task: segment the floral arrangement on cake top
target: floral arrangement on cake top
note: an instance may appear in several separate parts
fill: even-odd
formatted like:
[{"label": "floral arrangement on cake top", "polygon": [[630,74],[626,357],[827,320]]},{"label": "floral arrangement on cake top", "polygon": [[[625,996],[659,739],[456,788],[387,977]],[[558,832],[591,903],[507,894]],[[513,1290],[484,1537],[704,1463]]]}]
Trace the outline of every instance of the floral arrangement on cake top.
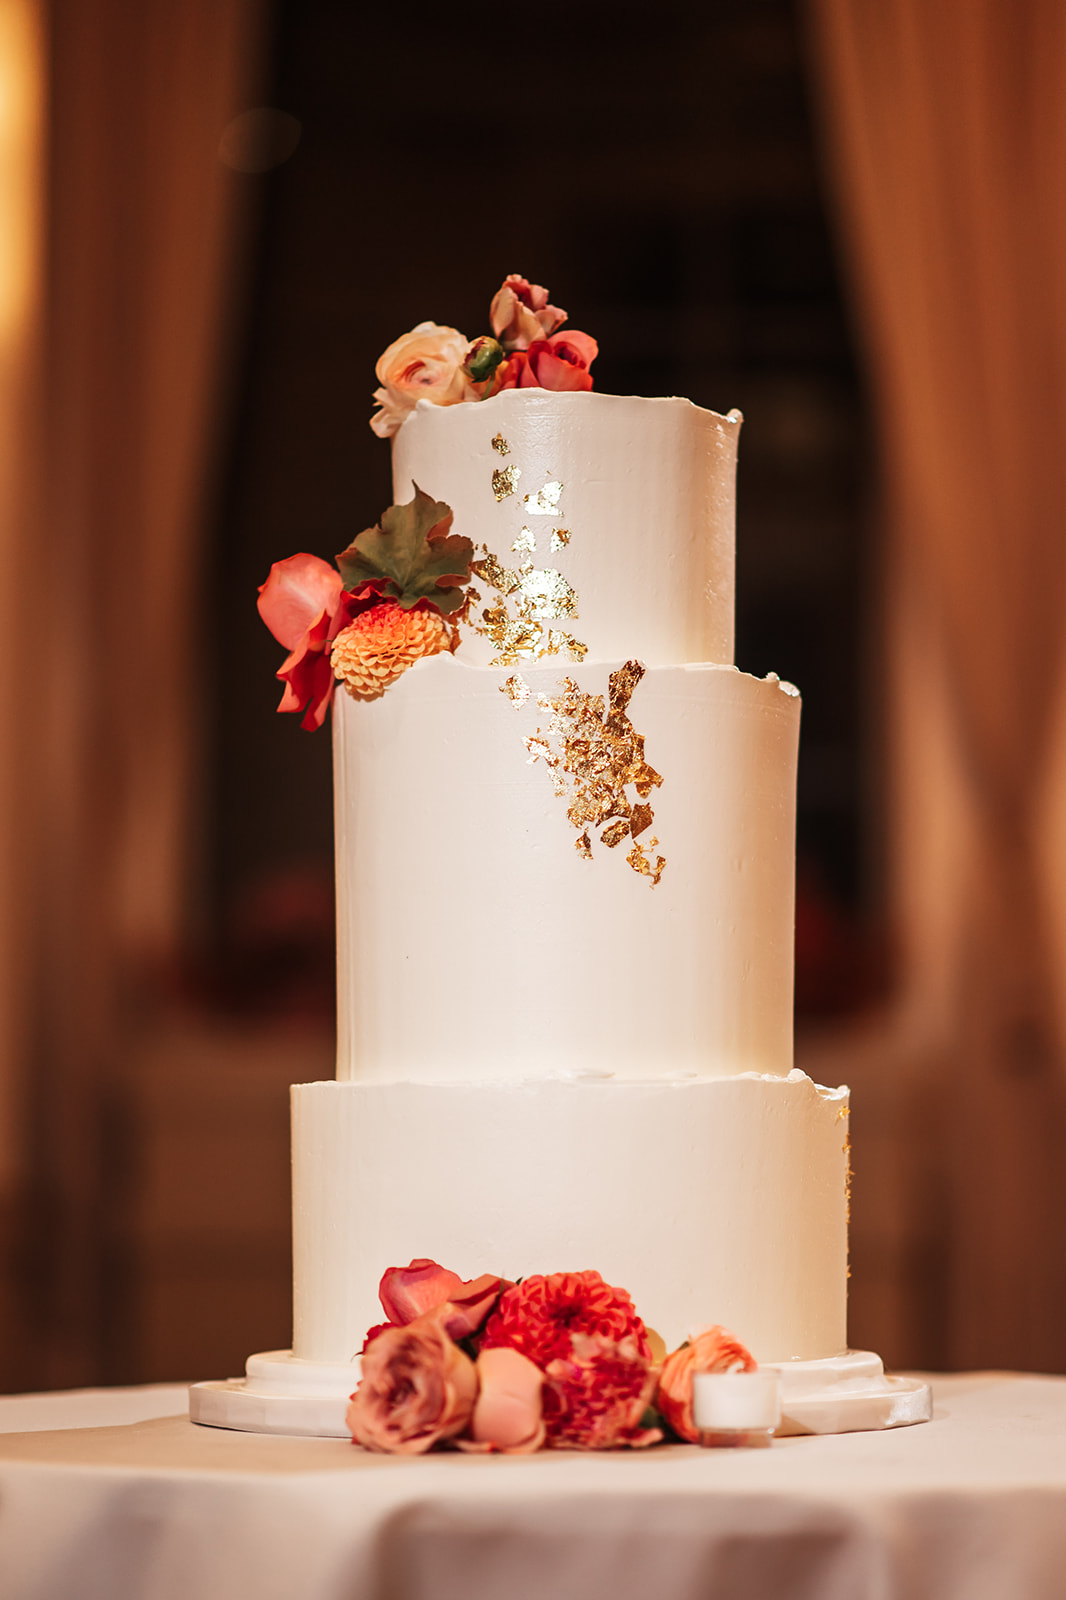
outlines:
[{"label": "floral arrangement on cake top", "polygon": [[378,1292],[387,1320],[369,1330],[363,1347],[361,1379],[348,1408],[347,1423],[355,1443],[374,1451],[417,1455],[442,1445],[475,1452],[528,1453],[544,1448],[592,1450],[648,1446],[669,1438],[690,1442],[699,1440],[692,1413],[693,1373],[753,1370],[756,1363],[742,1344],[720,1327],[709,1328],[667,1356],[662,1342],[641,1320],[627,1291],[609,1286],[596,1271],[532,1276],[514,1283],[489,1273],[467,1282],[427,1258],[385,1272]]},{"label": "floral arrangement on cake top", "polygon": [[336,568],[315,555],[301,553],[274,564],[259,592],[258,609],[269,630],[290,653],[276,675],[286,685],[278,711],[303,713],[302,727],[312,729],[322,725],[338,680],[357,698],[375,698],[418,659],[457,648],[457,616],[464,604],[474,551],[471,541],[451,533],[452,509],[434,500],[416,486],[412,502],[388,508],[377,525],[362,531],[337,558]]},{"label": "floral arrangement on cake top", "polygon": [[487,399],[505,389],[537,387],[555,391],[592,389],[591,364],[599,352],[596,340],[577,330],[559,331],[567,320],[567,312],[549,303],[547,289],[517,274],[509,274],[491,302],[489,317],[492,333],[470,341],[457,330],[427,320],[389,345],[375,366],[379,387],[373,394],[378,407],[369,425],[383,439],[394,434],[420,399],[444,406]]}]

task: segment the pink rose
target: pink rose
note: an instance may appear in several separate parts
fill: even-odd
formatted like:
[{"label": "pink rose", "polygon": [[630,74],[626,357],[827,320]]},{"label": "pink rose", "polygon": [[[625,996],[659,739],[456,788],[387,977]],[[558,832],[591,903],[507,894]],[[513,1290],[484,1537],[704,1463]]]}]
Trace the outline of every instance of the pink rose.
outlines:
[{"label": "pink rose", "polygon": [[670,1426],[683,1439],[696,1444],[699,1436],[693,1418],[693,1374],[698,1373],[726,1372],[732,1370],[747,1372],[755,1370],[756,1363],[746,1348],[721,1326],[715,1326],[698,1335],[668,1356],[661,1369],[656,1400],[657,1407]]},{"label": "pink rose", "polygon": [[304,712],[302,726],[307,730],[321,726],[333,695],[335,681],[328,647],[334,638],[370,600],[366,587],[353,593],[344,590],[339,572],[318,557],[303,552],[273,565],[265,583],[259,588],[258,611],[271,632],[290,653],[276,676],[286,684],[278,712]]},{"label": "pink rose", "polygon": [[545,1438],[541,1399],[544,1375],[526,1356],[511,1348],[499,1347],[480,1351],[477,1361],[479,1390],[473,1413],[471,1432],[475,1443],[506,1453],[532,1453],[541,1447]]},{"label": "pink rose", "polygon": [[462,1290],[462,1281],[458,1275],[442,1267],[428,1258],[416,1258],[405,1268],[393,1267],[386,1270],[379,1284],[379,1299],[389,1323],[404,1325],[448,1300],[453,1290]]},{"label": "pink rose", "polygon": [[656,1371],[648,1357],[641,1352],[636,1338],[629,1334],[616,1342],[603,1334],[573,1334],[570,1354],[552,1359],[545,1372],[544,1413],[548,1446],[558,1448],[603,1449],[624,1446],[640,1447],[659,1442],[662,1436],[659,1428],[644,1428],[640,1422],[655,1390]]},{"label": "pink rose", "polygon": [[507,352],[526,350],[532,341],[548,338],[567,320],[567,312],[548,304],[548,289],[530,283],[518,274],[510,274],[494,297],[490,309],[490,320],[496,338]]},{"label": "pink rose", "polygon": [[469,341],[457,330],[426,321],[389,346],[377,363],[376,376],[382,386],[373,393],[380,408],[371,418],[371,428],[380,437],[389,437],[397,431],[418,400],[423,399],[445,406],[476,398],[462,369],[470,348]]},{"label": "pink rose", "polygon": [[574,330],[531,342],[527,351],[520,351],[510,356],[505,369],[501,367],[500,389],[535,387],[556,391],[586,391],[592,389],[593,381],[588,369],[598,353],[598,344],[592,337]]},{"label": "pink rose", "polygon": [[388,1327],[375,1338],[362,1357],[362,1377],[347,1410],[346,1421],[354,1442],[374,1451],[407,1454],[424,1453],[440,1441],[452,1438],[468,1427],[478,1389],[474,1363],[454,1344],[432,1313],[403,1327]]},{"label": "pink rose", "polygon": [[[405,1325],[428,1312],[443,1308],[442,1325],[453,1339],[462,1339],[478,1331],[494,1307],[502,1291],[512,1285],[498,1276],[489,1274],[464,1282],[454,1273],[425,1258],[417,1258],[405,1268],[389,1268],[383,1276],[379,1288],[379,1299],[391,1325]],[[371,1338],[376,1330],[371,1330],[367,1337]]]}]

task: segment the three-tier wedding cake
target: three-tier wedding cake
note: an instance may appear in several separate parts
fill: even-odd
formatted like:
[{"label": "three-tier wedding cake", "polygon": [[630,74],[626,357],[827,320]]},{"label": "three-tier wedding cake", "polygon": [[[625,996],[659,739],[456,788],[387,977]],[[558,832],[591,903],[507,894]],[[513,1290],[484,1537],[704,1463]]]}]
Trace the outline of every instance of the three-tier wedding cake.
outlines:
[{"label": "three-tier wedding cake", "polygon": [[[299,646],[290,620],[289,706],[320,722],[336,676],[346,686],[333,698],[338,950],[338,1078],[293,1088],[294,1339],[292,1352],[250,1358],[247,1379],[193,1389],[193,1416],[231,1426],[343,1434],[343,1410],[385,1269],[430,1256],[462,1276],[595,1269],[626,1289],[669,1348],[702,1324],[726,1324],[761,1364],[783,1364],[797,1426],[881,1426],[924,1416],[922,1392],[882,1380],[877,1357],[846,1355],[848,1093],[819,1087],[792,1066],[795,791],[800,699],[791,684],[744,675],[733,666],[734,478],[740,414],[716,415],[681,399],[634,399],[590,392],[588,348],[555,334],[501,355],[464,345],[461,380],[446,366],[404,387],[385,360],[379,432],[393,433],[394,513],[352,559]],[[370,660],[363,641],[388,623],[381,596],[402,594],[392,635]],[[415,594],[448,597],[442,617]],[[467,566],[443,552],[469,540]],[[867,1403],[845,1418],[847,1389]],[[391,561],[391,588],[374,578]]]}]

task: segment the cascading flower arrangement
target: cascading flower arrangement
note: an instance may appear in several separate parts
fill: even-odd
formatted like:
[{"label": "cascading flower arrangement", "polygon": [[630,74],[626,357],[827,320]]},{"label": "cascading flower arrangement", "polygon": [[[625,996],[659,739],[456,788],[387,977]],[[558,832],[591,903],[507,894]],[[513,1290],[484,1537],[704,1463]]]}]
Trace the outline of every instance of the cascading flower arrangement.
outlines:
[{"label": "cascading flower arrangement", "polygon": [[[453,511],[416,487],[414,501],[387,509],[377,526],[364,530],[338,558],[336,568],[315,555],[301,553],[274,564],[259,592],[258,608],[266,625],[289,653],[277,675],[285,687],[278,711],[301,713],[305,730],[321,727],[338,681],[356,698],[376,698],[420,658],[454,650],[474,553],[470,540],[450,533]],[[490,303],[492,334],[470,341],[456,330],[426,321],[390,345],[377,364],[378,387],[371,427],[381,438],[393,435],[420,399],[443,405],[483,400],[507,388],[592,389],[590,366],[599,351],[595,339],[576,331],[559,332],[568,314],[549,303],[547,289],[511,273]]]},{"label": "cascading flower arrangement", "polygon": [[385,1272],[378,1292],[387,1320],[369,1330],[362,1351],[362,1377],[348,1407],[347,1423],[355,1443],[374,1451],[418,1455],[440,1445],[469,1451],[526,1454],[545,1447],[583,1450],[649,1446],[669,1437],[696,1443],[698,1436],[692,1417],[692,1379],[694,1372],[752,1371],[756,1364],[743,1345],[719,1326],[705,1331],[660,1361],[661,1342],[644,1326],[627,1291],[608,1285],[596,1271],[535,1275],[515,1283],[489,1273],[467,1282],[428,1258]]}]

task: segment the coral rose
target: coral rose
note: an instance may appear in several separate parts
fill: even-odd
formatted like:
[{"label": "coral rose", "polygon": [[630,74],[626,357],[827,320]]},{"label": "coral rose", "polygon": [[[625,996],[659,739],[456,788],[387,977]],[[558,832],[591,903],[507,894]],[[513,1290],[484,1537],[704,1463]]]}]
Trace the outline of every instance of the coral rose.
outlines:
[{"label": "coral rose", "polygon": [[592,337],[576,331],[569,331],[532,342],[526,351],[515,352],[500,369],[499,388],[539,387],[554,391],[587,391],[593,387],[593,379],[588,369],[598,353],[598,344]]},{"label": "coral rose", "polygon": [[521,1351],[543,1371],[556,1357],[570,1357],[574,1334],[596,1335],[615,1342],[631,1337],[639,1354],[650,1362],[651,1353],[647,1332],[627,1291],[608,1286],[597,1271],[530,1276],[504,1293],[485,1328],[480,1347],[507,1346]]},{"label": "coral rose", "polygon": [[438,611],[419,608],[407,610],[391,600],[373,606],[359,615],[335,637],[331,649],[332,670],[354,696],[376,698],[418,659],[445,651],[452,647],[454,636]]},{"label": "coral rose", "polygon": [[[484,1274],[473,1280],[463,1281],[454,1273],[425,1258],[417,1258],[405,1268],[389,1268],[383,1276],[379,1286],[379,1298],[390,1325],[405,1325],[429,1311],[444,1307],[441,1322],[448,1334],[455,1340],[466,1338],[478,1331],[495,1305],[503,1289],[512,1286],[497,1275]],[[368,1339],[381,1329],[380,1325],[368,1333]]]},{"label": "coral rose", "polygon": [[551,1360],[545,1372],[544,1412],[547,1442],[553,1448],[604,1449],[626,1445],[639,1447],[658,1442],[663,1437],[659,1428],[641,1428],[641,1420],[655,1389],[656,1371],[631,1334],[616,1342],[604,1335],[573,1334],[569,1355]]},{"label": "coral rose", "polygon": [[477,1393],[477,1376],[473,1362],[454,1344],[432,1312],[403,1327],[389,1327],[377,1335],[362,1356],[362,1377],[347,1410],[346,1421],[355,1442],[373,1451],[418,1455],[464,1431],[470,1420]]},{"label": "coral rose", "polygon": [[734,1370],[749,1372],[755,1370],[756,1364],[749,1351],[721,1326],[715,1326],[698,1335],[668,1356],[661,1369],[655,1403],[665,1420],[682,1439],[696,1443],[699,1436],[693,1417],[693,1374],[698,1373],[713,1373]]},{"label": "coral rose", "polygon": [[490,319],[494,334],[506,352],[525,351],[533,341],[545,339],[554,333],[567,319],[567,312],[548,304],[548,290],[540,285],[534,285],[520,275],[510,273],[494,297],[490,309]]},{"label": "coral rose", "polygon": [[373,394],[380,408],[371,418],[371,428],[380,437],[391,437],[421,398],[445,406],[476,398],[462,369],[470,348],[469,341],[457,330],[430,322],[423,322],[389,346],[377,363],[376,374],[381,386]]},{"label": "coral rose", "polygon": [[542,1404],[543,1373],[526,1357],[514,1349],[497,1347],[479,1351],[476,1367],[479,1383],[479,1390],[472,1417],[471,1434],[475,1443],[506,1453],[532,1453],[541,1447],[545,1438]]},{"label": "coral rose", "polygon": [[269,630],[290,653],[276,676],[286,685],[278,712],[304,712],[302,726],[309,730],[321,726],[333,695],[335,678],[329,657],[332,640],[370,601],[368,588],[349,593],[343,589],[340,572],[318,557],[303,552],[273,565],[265,583],[259,589],[258,609]]}]

